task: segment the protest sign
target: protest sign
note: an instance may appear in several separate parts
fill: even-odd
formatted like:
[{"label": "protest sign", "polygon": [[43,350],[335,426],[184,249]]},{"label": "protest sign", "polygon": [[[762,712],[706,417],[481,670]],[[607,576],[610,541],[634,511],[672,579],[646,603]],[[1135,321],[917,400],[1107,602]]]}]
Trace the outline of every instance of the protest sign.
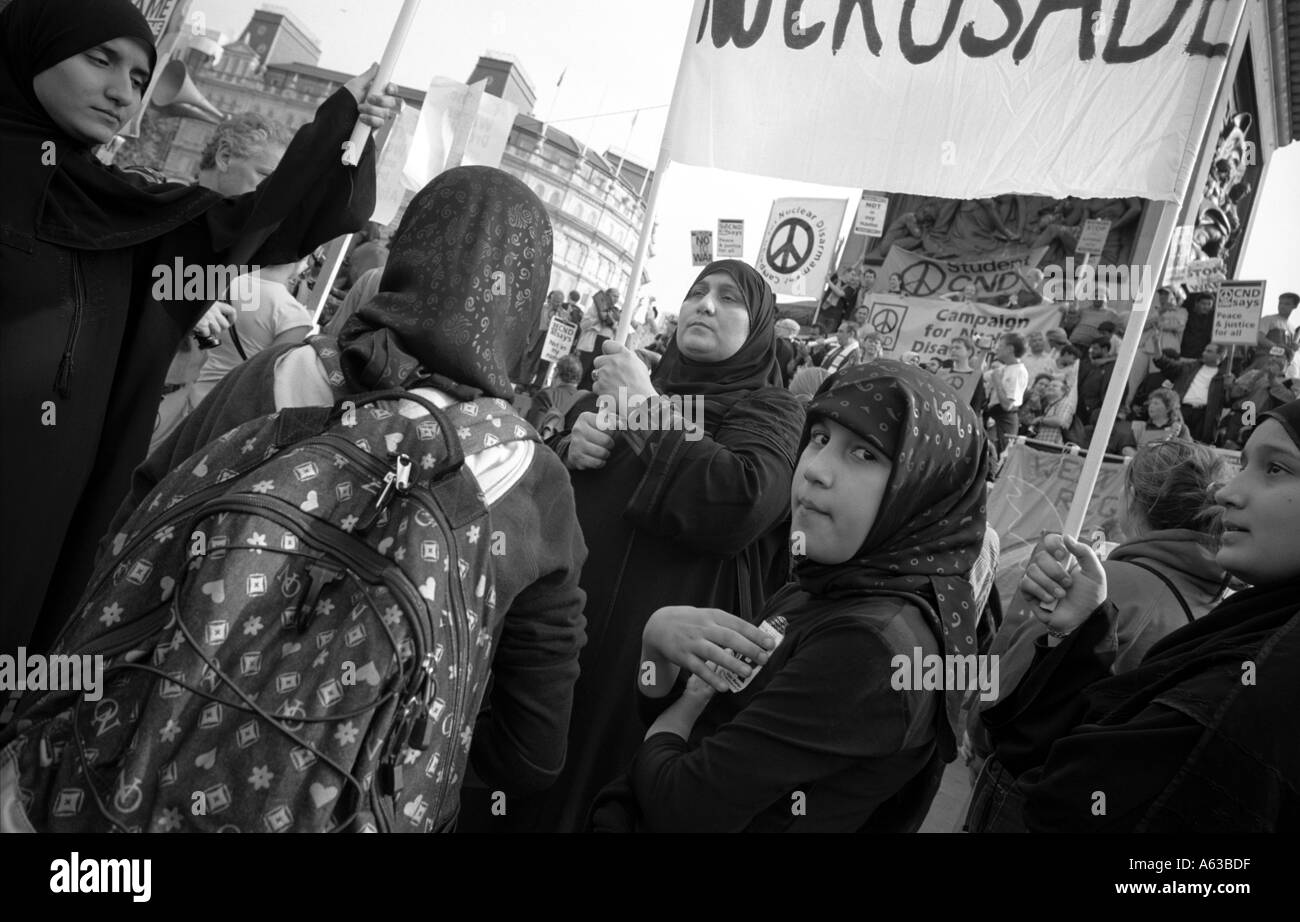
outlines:
[{"label": "protest sign", "polygon": [[717,259],[723,259],[728,258],[743,259],[743,220],[719,219],[718,224],[717,247]]},{"label": "protest sign", "polygon": [[442,77],[434,77],[419,112],[419,117],[403,170],[403,181],[407,189],[417,191],[443,171],[457,166],[470,165],[498,167],[518,109],[514,104],[484,92],[485,80],[470,86]]},{"label": "protest sign", "polygon": [[1085,221],[1075,250],[1079,253],[1097,255],[1101,254],[1110,231],[1111,221],[1103,219],[1090,219]]},{"label": "protest sign", "polygon": [[170,19],[177,4],[177,0],[132,0],[133,5],[137,7],[144,16],[152,32],[155,43],[161,40],[166,31]]},{"label": "protest sign", "polygon": [[1254,345],[1257,341],[1258,329],[1265,297],[1265,281],[1227,280],[1219,284],[1215,302],[1212,341],[1217,343]]},{"label": "protest sign", "polygon": [[[807,4],[696,0],[666,133],[677,162],[822,184],[969,199],[1015,192],[1055,197],[1128,197],[1176,202],[1191,176],[1203,125],[1196,120],[1200,101],[1215,96],[1245,0],[1193,3],[1188,0],[1149,0],[1124,4],[1072,3],[1022,0],[976,3],[853,2]],[[866,113],[871,117],[827,118],[827,113]],[[899,141],[899,126],[906,126],[906,144]]]},{"label": "protest sign", "polygon": [[889,202],[888,196],[878,195],[863,192],[854,220],[853,233],[874,237],[883,236],[885,227],[885,218]]},{"label": "protest sign", "polygon": [[419,110],[404,106],[392,122],[376,168],[376,204],[370,220],[378,224],[386,225],[392,222],[401,206],[408,190],[403,181],[403,173],[420,115]]},{"label": "protest sign", "polygon": [[1164,285],[1175,285],[1185,281],[1190,260],[1194,241],[1194,225],[1179,225],[1175,229],[1169,251],[1164,280]]},{"label": "protest sign", "polygon": [[569,354],[572,348],[578,329],[577,325],[555,316],[550,322],[542,350],[541,359],[548,362],[555,362]]},{"label": "protest sign", "polygon": [[963,291],[969,282],[975,282],[978,298],[989,298],[1029,290],[1022,277],[1023,270],[1036,266],[1045,249],[1003,251],[1000,255],[975,256],[939,259],[893,246],[878,273],[878,278],[885,279],[896,273],[900,276],[902,290],[912,296],[933,297]]},{"label": "protest sign", "polygon": [[705,266],[713,261],[713,236],[711,230],[692,230],[691,235],[691,241],[692,261],[694,266]]},{"label": "protest sign", "polygon": [[774,201],[759,253],[757,269],[776,293],[796,295],[819,295],[834,258],[834,252],[847,202],[841,199],[785,198]]},{"label": "protest sign", "polygon": [[1220,258],[1195,260],[1188,263],[1183,285],[1190,292],[1212,292],[1217,290],[1220,284],[1226,277],[1224,260]]}]

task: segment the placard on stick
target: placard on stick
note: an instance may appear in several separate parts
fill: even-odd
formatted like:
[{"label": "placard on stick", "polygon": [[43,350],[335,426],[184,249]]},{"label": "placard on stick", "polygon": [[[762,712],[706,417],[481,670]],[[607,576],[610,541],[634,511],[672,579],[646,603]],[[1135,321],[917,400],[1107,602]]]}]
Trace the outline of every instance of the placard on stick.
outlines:
[{"label": "placard on stick", "polygon": [[691,243],[693,266],[706,266],[713,261],[713,232],[709,230],[692,230],[691,235]]},{"label": "placard on stick", "polygon": [[548,362],[557,362],[571,351],[578,329],[577,325],[555,317],[550,322],[542,350],[541,359]]},{"label": "placard on stick", "polygon": [[853,229],[853,233],[874,237],[882,237],[885,229],[885,218],[889,202],[889,197],[885,195],[879,195],[863,192],[856,211]]},{"label": "placard on stick", "polygon": [[730,258],[743,259],[743,220],[719,219],[718,224],[717,249],[717,259],[723,259]]},{"label": "placard on stick", "polygon": [[1110,230],[1111,221],[1103,219],[1090,219],[1084,222],[1083,228],[1078,240],[1077,252],[1095,255],[1101,255]]},{"label": "placard on stick", "polygon": [[1219,284],[1215,305],[1212,340],[1217,343],[1254,345],[1257,341],[1257,336],[1265,295],[1266,281],[1227,280]]}]

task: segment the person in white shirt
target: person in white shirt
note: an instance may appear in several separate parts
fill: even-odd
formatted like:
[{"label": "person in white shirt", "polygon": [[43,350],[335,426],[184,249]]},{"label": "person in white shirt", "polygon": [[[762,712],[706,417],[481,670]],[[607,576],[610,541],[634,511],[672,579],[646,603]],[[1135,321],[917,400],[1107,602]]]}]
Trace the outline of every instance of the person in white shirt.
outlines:
[{"label": "person in white shirt", "polygon": [[858,328],[854,323],[847,321],[840,325],[837,335],[838,346],[827,354],[820,365],[832,375],[841,368],[850,366],[858,363],[860,343],[857,338]]},{"label": "person in white shirt", "polygon": [[1027,335],[1026,340],[1028,349],[1022,359],[1023,363],[1027,370],[1030,380],[1034,380],[1041,374],[1055,375],[1056,369],[1056,356],[1049,348],[1047,337],[1044,332],[1032,332]]},{"label": "person in white shirt", "polygon": [[1295,349],[1297,340],[1296,325],[1291,321],[1296,308],[1300,303],[1300,293],[1286,292],[1279,296],[1277,304],[1277,313],[1261,318],[1258,327],[1258,336],[1259,346],[1267,348],[1276,344],[1268,340],[1267,334],[1274,329],[1282,330],[1284,341],[1282,345],[1286,348]]},{"label": "person in white shirt", "polygon": [[1002,335],[994,357],[1001,367],[995,367],[991,377],[988,416],[995,426],[998,450],[1001,455],[1019,432],[1019,410],[1029,383],[1029,372],[1021,360],[1026,351],[1025,339],[1018,334],[1010,333]]},{"label": "person in white shirt", "polygon": [[263,268],[231,286],[231,292],[243,297],[232,297],[230,302],[236,309],[236,320],[219,346],[209,350],[207,359],[191,392],[190,403],[191,410],[235,367],[259,352],[288,343],[293,344],[302,342],[311,330],[312,317],[309,311],[289,293],[286,283],[301,268],[299,263]]}]

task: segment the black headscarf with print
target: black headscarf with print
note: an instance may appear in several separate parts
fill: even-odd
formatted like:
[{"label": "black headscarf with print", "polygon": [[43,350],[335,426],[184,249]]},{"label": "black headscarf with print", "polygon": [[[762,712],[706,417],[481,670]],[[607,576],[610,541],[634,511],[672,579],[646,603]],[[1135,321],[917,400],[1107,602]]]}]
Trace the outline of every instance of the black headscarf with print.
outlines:
[{"label": "black headscarf with print", "polygon": [[719,362],[698,362],[682,354],[673,337],[652,376],[652,383],[660,394],[703,395],[706,431],[714,432],[729,409],[748,394],[764,387],[783,387],[775,346],[776,300],[770,286],[754,268],[739,260],[727,259],[712,262],[700,272],[692,286],[713,273],[723,273],[735,283],[742,295],[749,313],[749,334],[739,350],[731,357]]},{"label": "black headscarf with print", "polygon": [[461,167],[442,173],[412,199],[390,244],[390,254],[377,293],[345,325],[339,335],[342,368],[351,388],[358,391],[410,387],[427,382],[464,400],[484,395],[511,400],[515,394],[507,373],[519,361],[538,322],[550,279],[553,231],[543,204],[522,182],[500,170],[487,167]]},{"label": "black headscarf with print", "polygon": [[[222,200],[219,194],[194,185],[158,184],[101,164],[93,155],[93,146],[67,135],[44,109],[34,91],[33,79],[48,68],[100,44],[124,37],[135,41],[146,51],[151,71],[157,60],[150,28],[139,9],[126,0],[14,0],[0,12],[0,142],[4,150],[4,186],[17,190],[40,189],[35,217],[14,217],[31,225],[40,240],[83,250],[116,249],[154,239],[193,219]],[[6,201],[21,200],[5,191],[2,196]]]},{"label": "black headscarf with print", "polygon": [[[981,551],[985,533],[988,451],[979,418],[945,381],[912,365],[882,358],[871,363],[843,370],[827,379],[809,404],[799,454],[809,442],[813,422],[829,418],[867,440],[892,460],[892,471],[876,517],[861,548],[846,562],[831,565],[796,558],[795,577],[804,590],[819,597],[844,598],[880,591],[900,591],[918,594],[932,605],[940,621],[935,627],[945,654],[968,655],[977,653],[975,626],[979,617],[969,574]],[[945,691],[946,714],[955,739],[960,739],[959,714],[964,694],[959,688]]]}]

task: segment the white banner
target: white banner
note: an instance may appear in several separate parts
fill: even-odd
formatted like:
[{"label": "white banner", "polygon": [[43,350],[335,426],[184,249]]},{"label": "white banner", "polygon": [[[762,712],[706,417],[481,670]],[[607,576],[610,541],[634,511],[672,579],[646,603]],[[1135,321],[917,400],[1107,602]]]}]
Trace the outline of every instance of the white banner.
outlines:
[{"label": "white banner", "polygon": [[408,189],[419,190],[445,169],[466,165],[499,167],[508,137],[518,111],[516,105],[484,92],[485,80],[470,86],[442,77],[435,77],[429,86],[403,171],[403,181]]},{"label": "white banner", "polygon": [[835,248],[847,203],[841,199],[784,198],[774,201],[755,267],[777,293],[804,296],[819,296],[833,261]]},{"label": "white banner", "polygon": [[696,0],[665,138],[673,159],[678,162],[815,183],[968,199],[1009,193],[1089,197],[1139,197],[1176,202],[1194,167],[1202,126],[1193,125],[1202,102],[1217,93],[1244,1],[1141,0],[950,2],[870,2],[866,0],[807,0],[803,4],[765,0]]},{"label": "white banner", "polygon": [[743,220],[719,219],[718,224],[717,249],[717,259],[723,259],[730,258],[743,259]]},{"label": "white banner", "polygon": [[1265,298],[1266,281],[1229,280],[1219,283],[1215,302],[1212,341],[1216,343],[1254,345],[1257,341],[1258,330]]}]

